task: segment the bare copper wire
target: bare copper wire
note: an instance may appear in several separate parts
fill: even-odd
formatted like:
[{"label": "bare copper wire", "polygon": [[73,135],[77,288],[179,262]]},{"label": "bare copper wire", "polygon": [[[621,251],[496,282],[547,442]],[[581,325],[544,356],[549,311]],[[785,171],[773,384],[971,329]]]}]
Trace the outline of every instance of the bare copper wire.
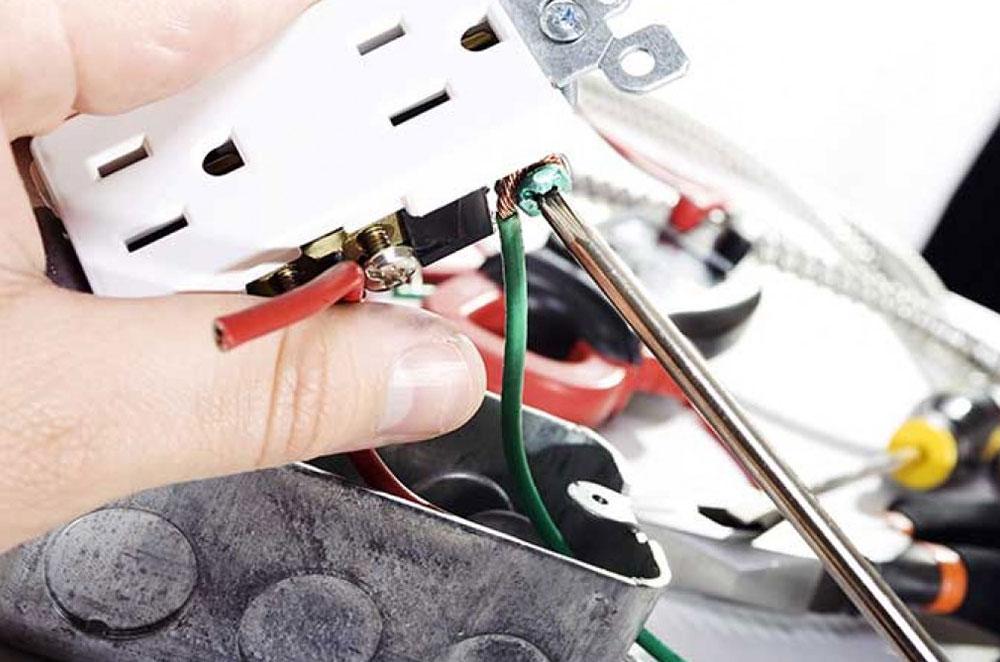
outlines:
[{"label": "bare copper wire", "polygon": [[517,193],[524,177],[540,167],[547,165],[556,165],[567,168],[567,164],[563,157],[553,153],[530,166],[519,170],[497,181],[495,185],[495,191],[497,195],[497,219],[504,219],[509,218],[518,213]]}]

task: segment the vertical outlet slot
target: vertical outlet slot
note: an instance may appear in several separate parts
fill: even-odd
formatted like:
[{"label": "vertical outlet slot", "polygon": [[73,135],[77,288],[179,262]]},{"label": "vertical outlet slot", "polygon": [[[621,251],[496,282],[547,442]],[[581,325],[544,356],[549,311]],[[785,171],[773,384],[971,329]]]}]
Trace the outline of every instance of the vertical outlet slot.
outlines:
[{"label": "vertical outlet slot", "polygon": [[169,222],[147,230],[131,238],[126,241],[126,247],[129,253],[133,253],[165,238],[187,227],[188,223],[186,216],[182,215],[177,218]]},{"label": "vertical outlet slot", "polygon": [[416,118],[448,102],[451,98],[447,90],[445,89],[415,104],[404,109],[390,117],[390,121],[393,126],[399,126]]},{"label": "vertical outlet slot", "polygon": [[202,166],[204,171],[213,176],[223,176],[245,166],[245,161],[234,142],[231,138],[224,143],[208,152],[203,161]]},{"label": "vertical outlet slot", "polygon": [[114,154],[96,167],[98,176],[103,179],[151,156],[144,136],[139,136],[124,143],[110,153]]},{"label": "vertical outlet slot", "polygon": [[481,22],[471,27],[462,34],[461,43],[466,50],[474,52],[479,52],[487,50],[500,43],[500,39],[490,23],[488,18],[484,18]]},{"label": "vertical outlet slot", "polygon": [[364,56],[397,40],[403,37],[406,33],[402,23],[396,23],[394,26],[358,44],[357,48],[360,55]]}]

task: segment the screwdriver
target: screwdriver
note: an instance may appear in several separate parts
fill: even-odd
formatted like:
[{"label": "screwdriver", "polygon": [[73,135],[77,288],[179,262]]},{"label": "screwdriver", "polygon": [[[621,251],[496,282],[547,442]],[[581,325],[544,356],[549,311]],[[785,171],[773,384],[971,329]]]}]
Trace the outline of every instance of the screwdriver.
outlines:
[{"label": "screwdriver", "polygon": [[[670,523],[656,523],[643,519],[644,527],[663,543],[678,588],[737,603],[790,613],[839,613],[851,608],[844,594],[816,559],[752,546],[747,538],[739,535],[722,539],[701,535],[683,520],[674,520]],[[886,582],[909,607],[924,613],[952,616],[1000,635],[1000,611],[994,608],[994,597],[1000,589],[1000,551],[979,546],[918,540],[904,547],[892,558],[883,558],[874,564]]]},{"label": "screwdriver", "polygon": [[[1000,589],[1000,551],[971,546],[949,545],[920,541],[915,543],[894,559],[875,564],[885,581],[908,606],[922,613],[952,617],[977,626],[996,635],[1000,634],[1000,610],[995,609],[995,599]],[[811,604],[819,606],[822,611],[838,611],[848,607],[844,597],[832,580],[824,576],[815,586]]]},{"label": "screwdriver", "polygon": [[908,420],[897,430],[889,444],[890,452],[908,448],[920,449],[921,460],[902,466],[893,473],[893,477],[901,486],[922,491],[935,489],[970,472],[974,468],[995,458],[1000,450],[1000,407],[998,403],[996,386],[986,390],[963,394],[938,393],[921,402]]},{"label": "screwdriver", "polygon": [[907,660],[940,662],[946,659],[942,650],[809,492],[805,486],[756,430],[738,403],[713,376],[697,350],[672,322],[656,307],[649,293],[596,230],[577,216],[558,190],[553,190],[550,184],[544,193],[535,198],[540,212],[566,246],[591,276],[681,389],[696,411],[775,502],[870,624]]},{"label": "screwdriver", "polygon": [[927,542],[917,542],[894,561],[876,565],[887,582],[905,602],[926,613],[952,616],[981,627],[995,634],[1000,634],[1000,610],[995,609],[995,600],[1000,590],[1000,552],[972,546],[952,545],[948,546]]},{"label": "screwdriver", "polygon": [[934,543],[968,545],[1000,550],[1000,502],[995,495],[980,497],[945,497],[940,495],[912,494],[903,496],[891,504],[886,516],[891,526],[915,539]]},{"label": "screwdriver", "polygon": [[[810,486],[814,495],[822,494],[874,475],[890,475],[901,486],[912,490],[925,491],[936,489],[969,473],[975,468],[995,459],[1000,451],[1000,406],[997,402],[997,392],[995,388],[966,394],[937,393],[920,402],[911,416],[897,429],[886,450],[859,468],[829,478]],[[741,502],[723,506],[705,505],[698,508],[702,515],[727,527],[757,531],[767,530],[781,521],[782,517],[775,507],[755,493]]]}]

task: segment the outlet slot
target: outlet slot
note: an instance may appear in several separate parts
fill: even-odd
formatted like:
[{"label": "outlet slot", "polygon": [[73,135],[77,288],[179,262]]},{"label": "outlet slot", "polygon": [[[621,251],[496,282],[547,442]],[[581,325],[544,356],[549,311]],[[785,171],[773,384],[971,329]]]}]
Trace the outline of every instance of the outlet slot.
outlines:
[{"label": "outlet slot", "polygon": [[118,154],[96,167],[99,178],[105,178],[128,167],[137,163],[149,157],[150,153],[144,136],[140,136],[120,146],[119,149],[115,150]]},{"label": "outlet slot", "polygon": [[208,152],[203,161],[202,166],[204,171],[209,174],[216,177],[228,174],[244,166],[245,162],[234,141],[231,138],[224,143]]},{"label": "outlet slot", "polygon": [[500,43],[501,40],[490,23],[488,18],[484,18],[481,22],[471,27],[462,34],[461,43],[466,50],[474,52],[479,52],[487,50]]},{"label": "outlet slot", "polygon": [[364,56],[401,38],[406,34],[404,27],[401,23],[397,23],[392,27],[382,32],[377,35],[358,44],[357,48],[360,55]]},{"label": "outlet slot", "polygon": [[426,99],[401,111],[390,117],[390,121],[393,126],[399,126],[416,118],[446,103],[451,100],[450,93],[445,89]]},{"label": "outlet slot", "polygon": [[159,226],[154,227],[139,234],[126,241],[126,247],[129,253],[133,253],[165,238],[187,227],[188,223],[186,216],[182,215],[177,218],[169,222]]}]

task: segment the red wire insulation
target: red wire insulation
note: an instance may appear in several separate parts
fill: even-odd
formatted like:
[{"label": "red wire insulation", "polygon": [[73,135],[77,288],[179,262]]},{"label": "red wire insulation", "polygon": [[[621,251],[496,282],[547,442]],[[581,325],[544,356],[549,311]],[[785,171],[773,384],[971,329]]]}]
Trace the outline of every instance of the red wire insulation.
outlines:
[{"label": "red wire insulation", "polygon": [[[307,319],[341,301],[356,303],[363,299],[365,291],[365,277],[359,265],[351,260],[336,265],[312,281],[286,293],[239,312],[218,318],[215,323],[216,343],[221,350],[228,351],[250,341]],[[366,484],[373,488],[426,507],[435,508],[434,506],[411,491],[396,476],[375,450],[348,452],[347,457]]]},{"label": "red wire insulation", "polygon": [[698,198],[716,198],[715,194],[708,188],[694,181],[681,176],[661,162],[650,156],[631,147],[621,140],[602,130],[597,130],[598,135],[617,153],[635,166],[655,179],[679,191],[688,193]]},{"label": "red wire insulation", "polygon": [[376,450],[363,450],[347,453],[348,458],[360,476],[368,486],[386,493],[435,510],[441,510],[412,491],[396,476],[381,457]]},{"label": "red wire insulation", "polygon": [[217,318],[214,326],[217,346],[223,351],[229,351],[245,343],[307,319],[340,301],[355,303],[363,299],[365,291],[365,277],[359,265],[351,260],[336,265],[312,281],[277,297],[268,299],[257,305],[232,314]]},{"label": "red wire insulation", "polygon": [[616,138],[602,131],[597,131],[603,140],[621,156],[637,168],[657,180],[677,190],[680,197],[677,204],[670,213],[668,220],[675,230],[684,233],[698,227],[714,209],[725,209],[725,205],[714,192],[702,185],[679,175],[661,162],[628,146]]}]

